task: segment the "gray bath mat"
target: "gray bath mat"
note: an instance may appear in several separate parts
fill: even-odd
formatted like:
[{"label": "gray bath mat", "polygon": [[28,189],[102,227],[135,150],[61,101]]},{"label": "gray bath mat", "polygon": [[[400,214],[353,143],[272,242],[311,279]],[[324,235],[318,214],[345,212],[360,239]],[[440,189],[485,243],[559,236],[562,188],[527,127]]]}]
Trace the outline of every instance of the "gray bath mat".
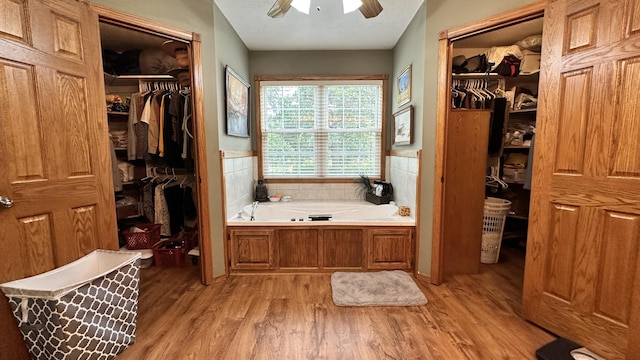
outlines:
[{"label": "gray bath mat", "polygon": [[408,306],[423,305],[427,303],[427,299],[415,283],[411,276],[404,271],[397,270],[393,271],[367,272],[336,272],[332,274],[331,279],[333,302],[339,306]]}]

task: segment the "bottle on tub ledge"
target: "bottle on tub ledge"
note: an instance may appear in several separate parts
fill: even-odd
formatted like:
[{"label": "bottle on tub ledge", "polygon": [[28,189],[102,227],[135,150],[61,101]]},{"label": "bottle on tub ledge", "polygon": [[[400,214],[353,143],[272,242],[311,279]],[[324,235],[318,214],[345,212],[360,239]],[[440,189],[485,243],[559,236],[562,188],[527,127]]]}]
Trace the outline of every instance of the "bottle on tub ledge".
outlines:
[{"label": "bottle on tub ledge", "polygon": [[255,200],[260,202],[264,202],[269,201],[268,190],[267,186],[264,183],[264,179],[260,177],[259,179],[258,177],[257,184],[255,190]]}]

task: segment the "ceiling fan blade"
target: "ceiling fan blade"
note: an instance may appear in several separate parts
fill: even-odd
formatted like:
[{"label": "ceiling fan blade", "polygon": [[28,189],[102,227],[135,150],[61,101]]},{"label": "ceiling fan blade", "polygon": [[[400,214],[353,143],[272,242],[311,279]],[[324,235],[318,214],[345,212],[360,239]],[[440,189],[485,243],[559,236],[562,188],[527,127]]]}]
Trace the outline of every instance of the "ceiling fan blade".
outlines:
[{"label": "ceiling fan blade", "polygon": [[276,0],[276,1],[268,12],[267,15],[273,18],[277,18],[282,17],[288,12],[291,7],[292,0]]},{"label": "ceiling fan blade", "polygon": [[383,9],[381,5],[378,0],[362,0],[363,4],[359,9],[360,11],[363,15],[367,19],[375,17],[381,13]]}]

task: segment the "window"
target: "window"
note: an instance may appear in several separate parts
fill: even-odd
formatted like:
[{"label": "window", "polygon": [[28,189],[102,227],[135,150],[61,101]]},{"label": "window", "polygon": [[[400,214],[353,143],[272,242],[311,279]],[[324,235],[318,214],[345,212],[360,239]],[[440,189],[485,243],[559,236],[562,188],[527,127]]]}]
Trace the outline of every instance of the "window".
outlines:
[{"label": "window", "polygon": [[357,175],[367,175],[373,178],[381,177],[383,107],[384,79],[378,80],[324,80],[302,81],[260,81],[260,123],[261,147],[260,151],[262,176],[266,178],[290,178],[309,179],[326,178],[330,179],[359,177]]}]

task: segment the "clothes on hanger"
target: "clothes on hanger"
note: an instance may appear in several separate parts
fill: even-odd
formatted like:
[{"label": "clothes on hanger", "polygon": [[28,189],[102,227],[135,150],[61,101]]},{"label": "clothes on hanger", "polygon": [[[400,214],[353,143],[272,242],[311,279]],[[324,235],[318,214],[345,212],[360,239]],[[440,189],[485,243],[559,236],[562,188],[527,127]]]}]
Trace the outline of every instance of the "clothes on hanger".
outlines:
[{"label": "clothes on hanger", "polygon": [[[452,81],[451,100],[452,108],[483,109],[488,109],[493,108],[493,100],[497,98],[496,90],[489,90],[489,81],[486,79],[475,78],[471,79],[455,79]],[[500,85],[499,81],[497,89]]]},{"label": "clothes on hanger", "polygon": [[140,87],[146,90],[131,95],[131,110],[129,114],[128,131],[128,159],[159,160],[165,162],[168,167],[183,168],[186,164],[190,164],[189,168],[193,169],[193,151],[192,147],[193,139],[193,127],[191,123],[191,96],[189,88],[180,88],[175,86],[171,89],[166,89],[166,82],[158,83],[152,82]]}]

